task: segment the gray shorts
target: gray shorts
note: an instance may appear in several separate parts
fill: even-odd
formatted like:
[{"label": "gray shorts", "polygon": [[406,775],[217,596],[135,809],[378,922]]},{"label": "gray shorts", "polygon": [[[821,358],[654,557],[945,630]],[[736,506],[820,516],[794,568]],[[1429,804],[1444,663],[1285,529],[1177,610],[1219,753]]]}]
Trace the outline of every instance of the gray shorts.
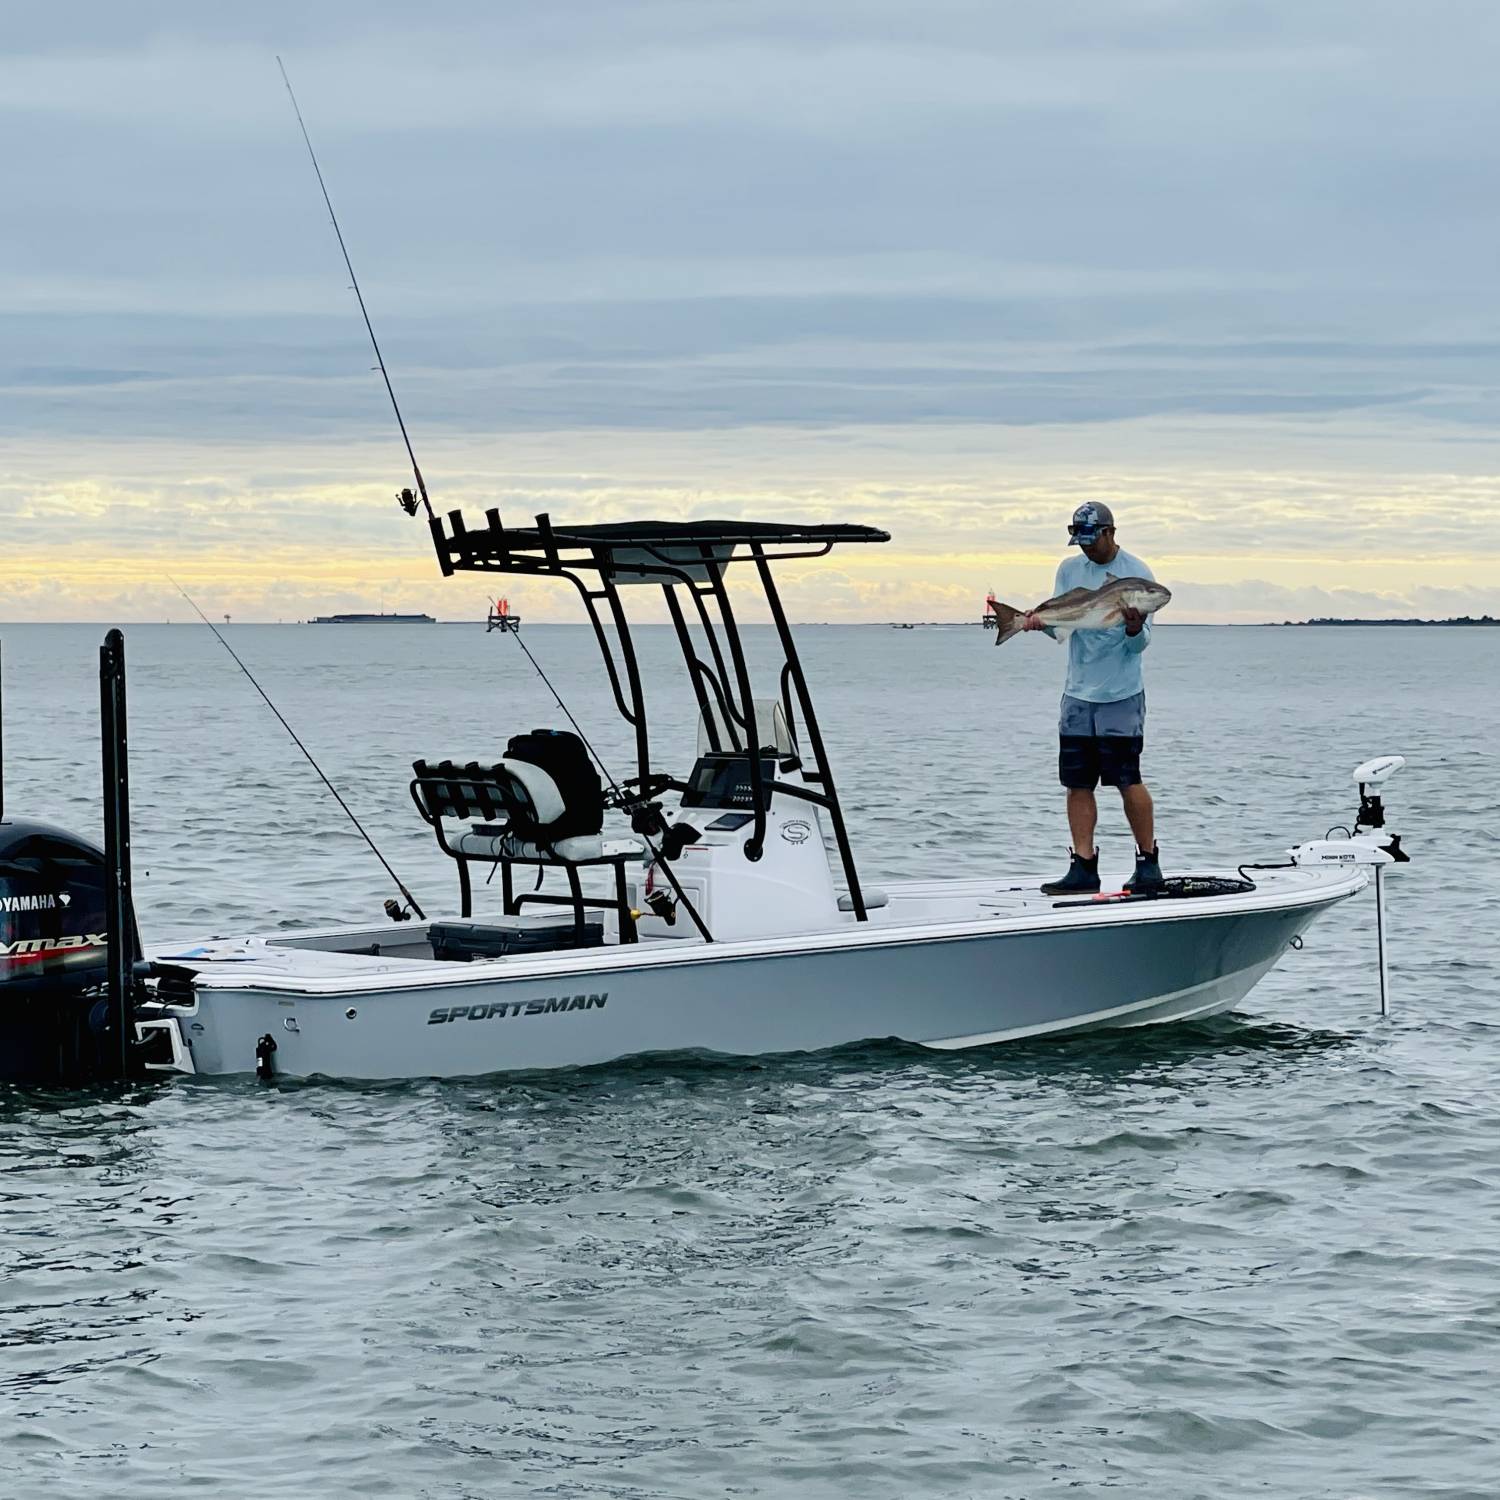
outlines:
[{"label": "gray shorts", "polygon": [[1105,703],[1094,703],[1064,695],[1061,700],[1059,719],[1059,735],[1070,737],[1142,737],[1146,712],[1145,693],[1141,692],[1127,699]]}]

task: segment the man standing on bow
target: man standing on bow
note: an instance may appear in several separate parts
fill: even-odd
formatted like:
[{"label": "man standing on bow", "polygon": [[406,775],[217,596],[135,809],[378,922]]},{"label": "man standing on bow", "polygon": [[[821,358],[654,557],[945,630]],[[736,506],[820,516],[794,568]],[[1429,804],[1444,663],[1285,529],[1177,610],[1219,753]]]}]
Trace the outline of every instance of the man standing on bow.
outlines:
[{"label": "man standing on bow", "polygon": [[[1135,873],[1124,889],[1134,892],[1161,890],[1163,883],[1155,837],[1153,801],[1140,773],[1145,711],[1141,656],[1150,641],[1151,623],[1140,611],[1126,608],[1122,625],[1073,632],[1068,641],[1068,667],[1059,720],[1059,777],[1066,790],[1066,807],[1072,842],[1071,864],[1065,876],[1040,887],[1046,894],[1085,894],[1099,891],[1098,856],[1094,841],[1097,813],[1095,788],[1100,782],[1118,788],[1136,846]],[[1065,559],[1057,570],[1053,597],[1075,588],[1097,589],[1113,578],[1155,578],[1146,563],[1117,546],[1113,512],[1102,502],[1087,502],[1076,509],[1069,527],[1070,543],[1082,551]],[[1026,631],[1048,628],[1029,612],[1023,621]]]}]

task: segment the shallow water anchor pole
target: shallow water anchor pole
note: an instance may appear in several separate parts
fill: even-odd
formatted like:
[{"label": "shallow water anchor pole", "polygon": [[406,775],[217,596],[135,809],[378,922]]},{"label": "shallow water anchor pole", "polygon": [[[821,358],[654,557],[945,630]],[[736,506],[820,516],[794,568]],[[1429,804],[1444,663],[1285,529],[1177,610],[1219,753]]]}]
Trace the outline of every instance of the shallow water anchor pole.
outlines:
[{"label": "shallow water anchor pole", "polygon": [[1385,935],[1383,881],[1383,867],[1377,863],[1374,868],[1374,880],[1377,932],[1377,939],[1380,997],[1380,1014],[1384,1018],[1390,1015],[1387,957]]},{"label": "shallow water anchor pole", "polygon": [[117,1031],[119,1076],[128,1076],[129,1064],[132,976],[135,956],[131,890],[124,638],[118,629],[110,629],[100,650],[101,730],[106,893],[107,970],[106,989],[109,1024]]}]

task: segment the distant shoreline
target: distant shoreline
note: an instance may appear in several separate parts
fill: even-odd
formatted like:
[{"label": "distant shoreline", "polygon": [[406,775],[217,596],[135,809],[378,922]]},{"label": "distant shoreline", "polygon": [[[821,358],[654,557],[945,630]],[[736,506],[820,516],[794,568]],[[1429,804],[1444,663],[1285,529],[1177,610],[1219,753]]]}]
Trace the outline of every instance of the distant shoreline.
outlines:
[{"label": "distant shoreline", "polygon": [[1322,617],[1301,621],[1282,621],[1282,626],[1398,626],[1431,627],[1500,626],[1500,619],[1487,614],[1480,617],[1465,616],[1442,619],[1398,618],[1348,618]]}]

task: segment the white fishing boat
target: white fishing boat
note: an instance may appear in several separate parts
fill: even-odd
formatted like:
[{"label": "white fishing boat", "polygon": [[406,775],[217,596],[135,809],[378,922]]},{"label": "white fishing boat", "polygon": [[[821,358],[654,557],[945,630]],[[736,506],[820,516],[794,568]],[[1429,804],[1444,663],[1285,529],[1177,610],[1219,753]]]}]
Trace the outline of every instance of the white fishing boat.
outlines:
[{"label": "white fishing boat", "polygon": [[[222,937],[134,954],[120,985],[133,1069],[377,1079],[572,1067],[657,1051],[775,1054],[891,1037],[942,1049],[1201,1018],[1234,1008],[1320,914],[1364,888],[1371,872],[1405,855],[1384,830],[1379,796],[1363,786],[1356,836],[1305,843],[1278,867],[1230,865],[1174,878],[1161,893],[1052,898],[1024,875],[903,882],[872,890],[860,877],[819,719],[773,576],[777,564],[888,538],[870,527],[700,523],[504,528],[496,515],[474,530],[456,513],[432,527],[443,569],[514,572],[572,580],[598,637],[617,709],[635,732],[635,775],[619,782],[600,777],[585,743],[569,730],[521,732],[491,764],[417,760],[411,780],[412,801],[456,866],[458,892],[451,915],[428,918],[389,904],[399,922]],[[697,754],[684,774],[657,769],[624,595],[634,586],[661,589],[701,711]],[[782,649],[773,692],[756,695],[725,578],[733,568],[760,586]],[[129,835],[119,831],[96,884],[74,880],[71,921],[127,881],[107,877]],[[54,967],[101,956],[63,940],[47,960]],[[1376,788],[1400,763],[1390,757],[1360,770]],[[113,925],[126,949],[134,924],[123,897]],[[17,841],[0,836],[0,860],[19,870]],[[477,864],[487,878],[479,904],[469,872]]]},{"label": "white fishing boat", "polygon": [[[1024,873],[868,887],[860,878],[819,720],[773,575],[780,564],[890,538],[870,526],[691,521],[507,528],[492,508],[478,527],[432,508],[340,231],[339,244],[410,459],[417,490],[398,497],[409,516],[423,510],[442,571],[566,579],[577,588],[604,658],[615,706],[635,735],[635,774],[617,783],[576,732],[521,731],[492,762],[415,761],[410,794],[459,876],[455,912],[429,920],[406,891],[386,905],[394,924],[266,932],[141,952],[130,897],[123,637],[112,630],[101,654],[106,848],[38,824],[0,824],[0,1077],[76,1079],[162,1071],[381,1079],[572,1067],[663,1050],[768,1055],[890,1037],[946,1049],[1206,1017],[1233,1008],[1323,911],[1359,892],[1387,864],[1406,857],[1385,833],[1377,786],[1401,764],[1396,756],[1360,767],[1361,811],[1351,836],[1302,844],[1279,866],[1241,864],[1174,877],[1160,891],[1055,899]],[[654,764],[645,692],[622,595],[641,586],[663,594],[701,715],[697,747],[666,746],[677,771]],[[726,583],[730,570],[759,587],[777,631],[782,665],[757,695]],[[471,866],[500,882],[477,912]],[[545,882],[521,892],[517,871]]]}]

